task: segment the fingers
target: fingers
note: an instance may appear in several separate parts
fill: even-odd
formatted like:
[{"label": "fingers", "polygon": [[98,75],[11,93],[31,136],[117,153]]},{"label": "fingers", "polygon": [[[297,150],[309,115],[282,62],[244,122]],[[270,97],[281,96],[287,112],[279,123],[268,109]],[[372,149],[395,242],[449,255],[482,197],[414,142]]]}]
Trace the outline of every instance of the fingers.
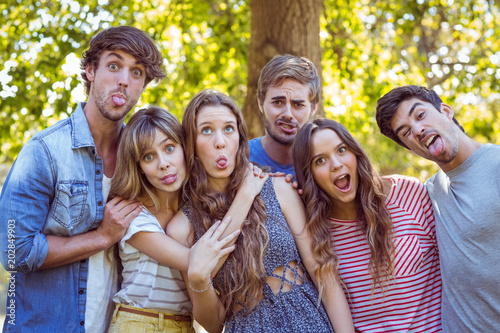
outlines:
[{"label": "fingers", "polygon": [[285,175],[285,173],[281,172],[277,171],[279,172],[270,173],[270,176],[273,177],[284,177]]},{"label": "fingers", "polygon": [[120,197],[115,197],[106,204],[105,209],[105,213],[109,213],[113,218],[117,219],[121,218],[122,219],[127,218],[131,213],[134,219],[142,209],[142,205],[141,201],[124,199]]},{"label": "fingers", "polygon": [[237,238],[241,232],[241,230],[237,230],[232,233],[228,235],[218,242],[223,246],[221,247],[223,247]]},{"label": "fingers", "polygon": [[222,257],[228,254],[229,254],[235,250],[236,246],[234,243],[233,245],[223,249],[220,252],[220,257]]}]

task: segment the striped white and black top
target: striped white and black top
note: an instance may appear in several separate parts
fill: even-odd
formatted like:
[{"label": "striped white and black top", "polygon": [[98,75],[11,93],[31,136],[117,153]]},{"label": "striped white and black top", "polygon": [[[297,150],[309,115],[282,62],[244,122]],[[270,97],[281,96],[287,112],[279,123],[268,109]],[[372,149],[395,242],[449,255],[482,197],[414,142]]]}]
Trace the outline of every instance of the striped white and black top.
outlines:
[{"label": "striped white and black top", "polygon": [[129,239],[136,233],[141,231],[165,233],[155,216],[154,216],[143,206],[141,213],[132,221],[125,235],[119,243],[119,252],[123,267],[122,277],[123,275],[122,289],[114,296],[113,301],[121,304],[174,314],[181,314],[192,313],[192,307],[183,278],[179,270],[163,265],[152,259],[126,242]]}]

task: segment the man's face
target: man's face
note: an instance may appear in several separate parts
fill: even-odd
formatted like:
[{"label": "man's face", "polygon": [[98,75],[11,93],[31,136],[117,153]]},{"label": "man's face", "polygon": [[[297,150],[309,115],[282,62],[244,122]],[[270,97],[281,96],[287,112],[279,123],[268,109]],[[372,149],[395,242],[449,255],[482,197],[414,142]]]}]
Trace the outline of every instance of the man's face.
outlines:
[{"label": "man's face", "polygon": [[91,82],[89,101],[94,103],[102,116],[107,119],[114,121],[122,120],[132,108],[136,105],[139,98],[144,89],[145,79],[145,67],[137,62],[135,58],[127,53],[119,50],[109,51],[103,51],[96,69],[89,65],[86,67],[87,76]]},{"label": "man's face", "polygon": [[266,131],[273,140],[283,145],[291,145],[300,127],[303,126],[316,111],[317,105],[311,105],[309,93],[309,87],[291,79],[287,79],[278,87],[269,87],[263,101],[258,101],[260,110],[264,113]]},{"label": "man's face", "polygon": [[435,162],[444,170],[456,157],[458,153],[459,138],[458,134],[460,130],[453,122],[453,110],[446,104],[441,104],[441,113],[430,103],[414,98],[401,102],[391,122],[391,128],[403,143],[418,155],[427,159]]}]

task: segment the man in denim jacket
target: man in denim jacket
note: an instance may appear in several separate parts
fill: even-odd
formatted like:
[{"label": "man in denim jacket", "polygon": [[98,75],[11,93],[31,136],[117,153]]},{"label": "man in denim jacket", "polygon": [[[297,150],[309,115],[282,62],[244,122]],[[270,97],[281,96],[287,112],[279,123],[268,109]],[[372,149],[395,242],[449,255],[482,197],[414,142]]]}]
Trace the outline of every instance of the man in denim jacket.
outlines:
[{"label": "man in denim jacket", "polygon": [[141,211],[141,204],[116,197],[106,203],[107,190],[103,188],[114,174],[118,141],[125,117],[135,105],[144,89],[149,82],[163,78],[162,57],[155,44],[145,33],[135,28],[122,26],[108,29],[95,36],[90,43],[90,47],[83,55],[81,66],[89,102],[80,104],[70,117],[36,134],[22,149],[7,177],[0,199],[0,240],[2,265],[12,273],[9,283],[7,305],[7,314],[4,325],[4,332],[85,332],[85,314],[87,306],[87,284],[89,265],[89,257],[108,248],[122,238],[130,223]]}]

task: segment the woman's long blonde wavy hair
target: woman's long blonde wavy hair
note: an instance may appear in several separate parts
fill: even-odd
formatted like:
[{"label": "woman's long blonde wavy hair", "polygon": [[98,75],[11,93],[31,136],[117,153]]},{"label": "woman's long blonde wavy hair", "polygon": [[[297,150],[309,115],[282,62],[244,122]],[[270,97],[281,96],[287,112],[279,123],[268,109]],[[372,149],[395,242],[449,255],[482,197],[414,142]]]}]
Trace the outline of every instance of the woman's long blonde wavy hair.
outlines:
[{"label": "woman's long blonde wavy hair", "polygon": [[295,172],[299,186],[304,191],[302,198],[306,206],[308,230],[313,239],[312,246],[313,253],[318,262],[314,272],[319,282],[321,276],[331,274],[338,275],[338,259],[332,248],[330,226],[328,222],[331,212],[331,198],[315,182],[312,170],[313,155],[312,138],[316,131],[327,129],[334,131],[351,152],[356,156],[359,181],[355,202],[358,224],[365,234],[371,253],[369,264],[369,268],[372,279],[372,290],[378,283],[383,290],[392,273],[393,269],[393,257],[394,247],[392,230],[393,226],[389,211],[386,207],[382,180],[362,147],[342,124],[332,120],[321,118],[308,123],[301,128],[296,136],[292,147]]},{"label": "woman's long blonde wavy hair", "polygon": [[[186,137],[185,155],[190,176],[186,188],[186,192],[191,203],[190,216],[196,239],[200,238],[217,220],[222,220],[229,208],[242,182],[249,163],[249,149],[247,141],[247,130],[240,110],[234,101],[223,93],[213,90],[203,90],[194,96],[188,105],[184,113],[182,123]],[[214,281],[214,286],[220,293],[221,301],[226,311],[227,318],[237,305],[243,305],[250,312],[258,303],[262,297],[266,274],[264,269],[263,258],[268,245],[268,235],[264,225],[266,219],[265,204],[259,194],[255,199],[243,225],[241,233],[236,243],[236,248],[228,258],[225,264]],[[239,146],[236,158],[236,164],[232,173],[225,193],[216,192],[211,189],[208,183],[206,171],[196,153],[197,130],[196,123],[198,113],[206,106],[228,108],[236,117],[239,136]]]}]

